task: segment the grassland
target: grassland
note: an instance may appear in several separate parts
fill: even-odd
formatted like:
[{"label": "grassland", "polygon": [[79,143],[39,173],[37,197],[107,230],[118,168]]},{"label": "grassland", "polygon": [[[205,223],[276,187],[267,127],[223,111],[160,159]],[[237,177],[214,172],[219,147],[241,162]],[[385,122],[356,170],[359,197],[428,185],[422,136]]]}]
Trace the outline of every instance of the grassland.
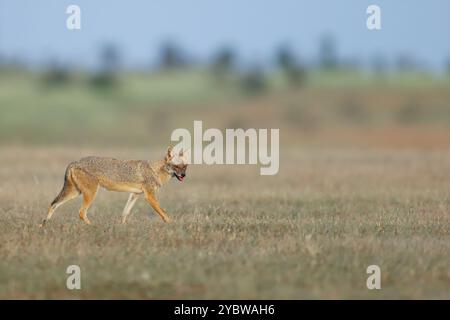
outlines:
[{"label": "grassland", "polygon": [[[219,89],[198,73],[188,77],[144,79],[139,75],[131,76],[116,90],[96,92],[79,82],[58,88],[42,88],[32,75],[23,74],[8,78],[1,76],[0,95],[0,298],[68,298],[183,298],[292,299],[315,298],[405,298],[450,299],[450,95],[447,82],[411,82],[404,85],[367,83],[314,79],[303,88],[288,88],[274,79],[269,91],[257,96],[249,96],[232,87]],[[193,119],[203,120],[207,127],[230,127],[281,128],[280,171],[277,176],[260,176],[258,166],[190,166],[185,182],[172,181],[161,190],[160,201],[174,221],[165,225],[141,198],[136,205],[127,225],[120,225],[120,215],[127,198],[126,194],[101,191],[89,212],[93,226],[86,226],[78,218],[79,198],[61,207],[45,229],[37,228],[49,204],[62,186],[64,167],[72,160],[91,154],[129,158],[158,159],[162,156],[172,130],[178,127],[191,128]],[[82,274],[82,289],[71,291],[66,288],[66,267],[73,264],[80,265]],[[366,267],[372,264],[380,265],[382,273],[382,290],[366,289]]]},{"label": "grassland", "polygon": [[[155,215],[143,199],[139,201],[127,226],[118,223],[127,195],[101,191],[90,211],[93,226],[86,226],[78,218],[79,200],[62,207],[45,230],[37,228],[47,206],[60,187],[65,164],[75,157],[94,150],[28,149],[2,149],[0,177],[2,181],[1,195],[0,272],[0,298],[266,298],[270,299],[335,298],[449,298],[450,272],[448,258],[450,247],[449,237],[450,203],[448,192],[450,185],[450,152],[363,152],[348,150],[290,152],[283,159],[280,174],[271,178],[258,176],[256,168],[209,167],[193,166],[185,183],[170,182],[161,193],[161,202],[175,221],[167,226]],[[65,286],[66,266],[78,264],[82,270],[82,291],[69,291]],[[382,270],[382,291],[369,291],[366,287],[366,266],[378,264]],[[146,151],[107,151],[120,156],[145,157]]]}]

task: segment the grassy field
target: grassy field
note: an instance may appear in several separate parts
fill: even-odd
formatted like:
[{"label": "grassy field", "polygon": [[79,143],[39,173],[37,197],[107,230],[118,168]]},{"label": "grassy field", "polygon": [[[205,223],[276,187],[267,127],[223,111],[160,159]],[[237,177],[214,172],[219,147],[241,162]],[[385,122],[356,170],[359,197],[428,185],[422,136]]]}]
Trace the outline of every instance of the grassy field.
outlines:
[{"label": "grassy field", "polygon": [[[2,148],[0,154],[1,203],[0,220],[0,298],[262,298],[269,299],[338,298],[450,298],[449,240],[450,204],[450,152],[382,151],[363,152],[352,150],[327,151],[309,150],[284,153],[279,175],[272,177],[260,177],[255,167],[215,167],[193,166],[189,168],[188,179],[181,183],[173,181],[163,188],[159,199],[173,219],[173,224],[164,224],[141,198],[126,225],[120,225],[119,220],[127,195],[101,191],[90,211],[92,226],[84,225],[78,218],[79,199],[61,207],[44,231],[37,226],[45,215],[47,205],[59,190],[65,165],[70,159],[99,150],[47,149],[37,148],[16,149]],[[69,291],[65,286],[67,265],[78,264],[82,271],[82,290]],[[366,287],[366,267],[372,264],[380,265],[382,272],[382,290],[369,291]],[[151,154],[143,150],[107,150],[99,153],[140,158],[158,158],[158,153]]]},{"label": "grassy field", "polygon": [[[258,95],[247,95],[234,86],[224,87],[213,83],[207,74],[195,72],[185,74],[127,75],[113,90],[95,91],[78,78],[66,85],[54,88],[43,87],[37,75],[22,73],[0,76],[0,298],[102,298],[179,298],[260,299],[347,298],[392,299],[403,298],[450,299],[450,93],[447,80],[431,80],[427,78],[390,79],[383,83],[365,78],[312,75],[307,85],[300,88],[289,88],[276,76],[270,79],[269,90]],[[259,176],[259,166],[190,166],[185,182],[172,181],[161,190],[160,201],[174,222],[165,225],[142,198],[138,201],[127,225],[120,225],[120,215],[127,199],[127,194],[101,191],[90,210],[91,226],[84,225],[78,218],[79,199],[62,206],[44,230],[38,228],[49,204],[60,190],[66,164],[83,156],[96,154],[121,158],[161,159],[173,129],[181,127],[192,129],[192,120],[203,120],[205,127],[228,128],[280,128],[280,173],[274,176]],[[382,290],[366,289],[366,267],[373,264],[380,265],[382,274]],[[81,266],[82,290],[66,289],[66,267],[74,264]]]}]

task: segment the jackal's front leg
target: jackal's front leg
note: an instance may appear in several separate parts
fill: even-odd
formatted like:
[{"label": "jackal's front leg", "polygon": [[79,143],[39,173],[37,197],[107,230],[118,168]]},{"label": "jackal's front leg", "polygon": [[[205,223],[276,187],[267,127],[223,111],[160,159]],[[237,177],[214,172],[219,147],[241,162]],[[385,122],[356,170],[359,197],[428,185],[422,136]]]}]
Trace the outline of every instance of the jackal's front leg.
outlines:
[{"label": "jackal's front leg", "polygon": [[131,210],[139,196],[139,194],[133,193],[131,193],[122,214],[122,223],[125,224],[128,216],[130,214]]},{"label": "jackal's front leg", "polygon": [[164,211],[160,206],[153,192],[148,190],[144,190],[144,193],[147,200],[152,207],[160,216],[166,223],[170,223],[170,219]]}]

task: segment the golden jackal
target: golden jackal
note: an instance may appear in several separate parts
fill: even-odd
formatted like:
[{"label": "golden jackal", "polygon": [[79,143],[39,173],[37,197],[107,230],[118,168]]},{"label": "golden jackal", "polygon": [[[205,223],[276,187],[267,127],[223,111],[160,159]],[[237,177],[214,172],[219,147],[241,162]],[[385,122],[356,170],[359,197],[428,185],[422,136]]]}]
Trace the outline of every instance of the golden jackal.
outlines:
[{"label": "golden jackal", "polygon": [[187,162],[187,154],[181,150],[178,155],[174,155],[172,151],[172,147],[169,147],[164,160],[153,162],[138,160],[118,160],[113,158],[95,157],[87,157],[71,163],[66,168],[64,186],[58,195],[50,205],[46,219],[44,219],[41,225],[42,227],[50,219],[57,208],[64,203],[82,194],[83,198],[82,206],[79,211],[79,216],[85,223],[90,224],[87,214],[88,209],[95,197],[100,186],[113,191],[129,192],[130,196],[122,214],[122,223],[126,222],[127,217],[140,194],[144,194],[146,199],[153,208],[165,222],[170,222],[170,219],[160,206],[155,196],[156,191],[160,187],[172,177],[176,177],[179,181],[183,180],[186,174]]}]

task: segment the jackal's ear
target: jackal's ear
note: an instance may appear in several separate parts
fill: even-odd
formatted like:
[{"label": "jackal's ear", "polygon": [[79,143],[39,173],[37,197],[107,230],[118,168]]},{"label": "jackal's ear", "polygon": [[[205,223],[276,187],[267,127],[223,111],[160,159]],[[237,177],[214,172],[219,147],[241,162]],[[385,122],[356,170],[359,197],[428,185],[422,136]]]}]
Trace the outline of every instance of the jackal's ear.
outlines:
[{"label": "jackal's ear", "polygon": [[167,153],[165,159],[167,162],[171,160],[173,157],[173,151],[172,153],[173,147],[171,146],[169,146],[167,150]]}]

